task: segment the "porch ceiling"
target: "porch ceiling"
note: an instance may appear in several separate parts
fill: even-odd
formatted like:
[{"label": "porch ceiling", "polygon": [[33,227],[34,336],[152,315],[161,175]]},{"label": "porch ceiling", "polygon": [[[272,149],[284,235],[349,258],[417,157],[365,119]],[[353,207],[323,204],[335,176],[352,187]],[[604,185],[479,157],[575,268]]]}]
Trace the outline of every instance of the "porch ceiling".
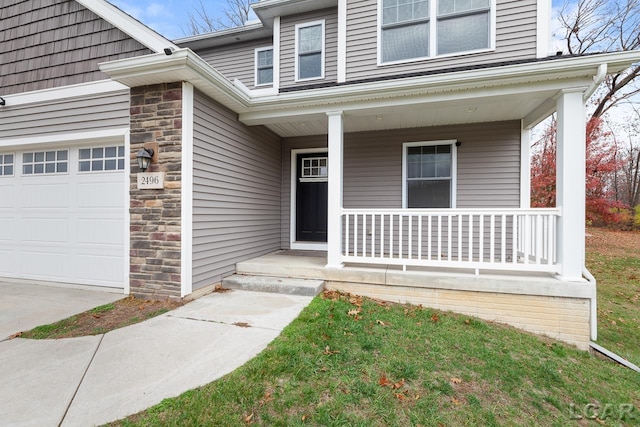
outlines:
[{"label": "porch ceiling", "polygon": [[[464,99],[443,100],[407,99],[396,105],[382,105],[365,108],[344,110],[344,132],[353,132],[448,125],[511,120],[519,120],[536,114],[536,111],[541,111],[543,116],[550,114],[555,106],[555,99],[559,90],[551,89],[543,91],[513,94],[474,96],[470,93],[468,98]],[[264,119],[263,124],[282,137],[304,136],[322,134],[326,133],[328,124],[327,117],[325,113],[292,113],[288,117]]]}]

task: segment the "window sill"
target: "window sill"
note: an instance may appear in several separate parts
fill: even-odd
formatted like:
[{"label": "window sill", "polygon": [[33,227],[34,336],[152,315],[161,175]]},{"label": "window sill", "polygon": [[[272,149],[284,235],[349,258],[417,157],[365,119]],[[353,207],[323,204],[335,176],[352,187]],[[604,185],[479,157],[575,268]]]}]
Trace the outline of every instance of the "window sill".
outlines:
[{"label": "window sill", "polygon": [[497,50],[494,48],[486,48],[470,51],[458,52],[447,54],[433,56],[414,58],[402,60],[395,61],[383,62],[378,61],[377,67],[384,67],[397,65],[431,61],[435,60],[458,57],[462,57],[479,54],[486,53],[494,52]]}]

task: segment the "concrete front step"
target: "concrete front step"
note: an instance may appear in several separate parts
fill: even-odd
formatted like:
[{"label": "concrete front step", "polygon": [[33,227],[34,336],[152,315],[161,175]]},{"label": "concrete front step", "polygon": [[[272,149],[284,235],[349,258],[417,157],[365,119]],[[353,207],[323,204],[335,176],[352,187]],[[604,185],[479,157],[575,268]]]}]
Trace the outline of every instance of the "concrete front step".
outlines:
[{"label": "concrete front step", "polygon": [[282,294],[306,296],[315,296],[322,292],[324,288],[324,280],[301,279],[278,277],[246,275],[237,274],[222,279],[222,288],[252,291],[278,293]]}]

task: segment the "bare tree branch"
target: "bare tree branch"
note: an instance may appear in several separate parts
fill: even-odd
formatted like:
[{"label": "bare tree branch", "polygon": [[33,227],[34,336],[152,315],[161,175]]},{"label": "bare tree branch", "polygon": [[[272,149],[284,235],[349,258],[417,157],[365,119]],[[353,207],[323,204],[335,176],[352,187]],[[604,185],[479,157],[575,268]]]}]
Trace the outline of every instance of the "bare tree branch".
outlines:
[{"label": "bare tree branch", "polygon": [[251,8],[251,4],[258,0],[227,0],[223,10],[213,14],[205,6],[203,0],[199,0],[199,4],[193,11],[189,13],[189,21],[186,29],[182,30],[189,35],[194,35],[218,31],[225,29],[244,25],[248,19]]},{"label": "bare tree branch", "polygon": [[[559,12],[558,19],[561,26],[562,37],[566,40],[567,53],[579,55],[595,52],[628,51],[640,48],[640,3],[636,0],[621,0],[617,1],[601,0],[580,0],[576,3],[567,0]],[[626,100],[640,92],[633,84],[640,74],[640,66],[635,66],[629,69],[608,77],[603,84],[600,99],[590,118],[599,118],[622,100]]]}]

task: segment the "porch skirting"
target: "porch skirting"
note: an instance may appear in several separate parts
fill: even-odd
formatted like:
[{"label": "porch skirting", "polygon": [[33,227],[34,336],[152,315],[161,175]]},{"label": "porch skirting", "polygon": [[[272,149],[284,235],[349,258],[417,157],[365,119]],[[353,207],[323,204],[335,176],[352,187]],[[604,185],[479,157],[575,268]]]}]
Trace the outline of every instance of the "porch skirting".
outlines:
[{"label": "porch skirting", "polygon": [[451,311],[495,322],[507,324],[526,331],[550,337],[574,345],[583,350],[587,350],[590,342],[590,300],[585,298],[560,297],[442,289],[425,287],[413,287],[390,285],[325,281],[326,289],[335,290],[396,302],[414,304],[445,311]]},{"label": "porch skirting", "polygon": [[448,269],[412,269],[405,272],[397,266],[364,266],[348,264],[342,269],[325,268],[326,258],[322,253],[306,253],[302,251],[280,251],[237,264],[237,273],[241,274],[316,279],[324,280],[326,289],[346,292],[394,302],[417,304],[436,309],[456,312],[490,321],[508,324],[526,331],[547,336],[573,345],[587,351],[590,340],[591,305],[595,300],[595,285],[589,282],[565,282],[545,273],[532,273],[510,274],[497,272],[478,276],[467,272]]}]

